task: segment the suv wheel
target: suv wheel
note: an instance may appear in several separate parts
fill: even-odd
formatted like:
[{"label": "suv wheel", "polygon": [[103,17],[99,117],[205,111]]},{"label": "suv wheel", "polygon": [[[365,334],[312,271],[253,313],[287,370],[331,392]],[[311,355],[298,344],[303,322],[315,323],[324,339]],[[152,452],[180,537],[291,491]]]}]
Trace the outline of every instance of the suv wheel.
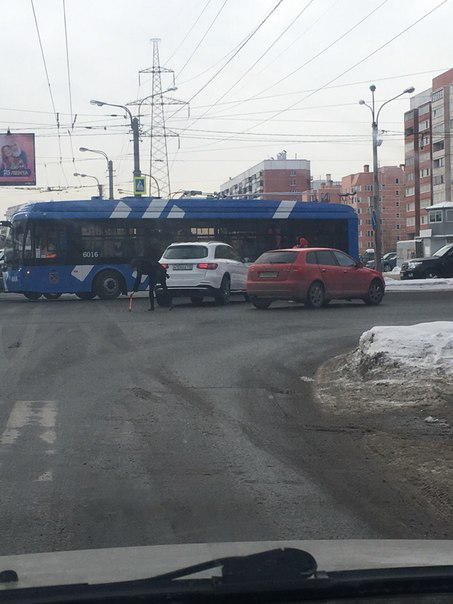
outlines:
[{"label": "suv wheel", "polygon": [[217,291],[214,297],[216,304],[221,305],[227,305],[230,300],[231,290],[230,279],[228,275],[224,275],[220,287]]}]

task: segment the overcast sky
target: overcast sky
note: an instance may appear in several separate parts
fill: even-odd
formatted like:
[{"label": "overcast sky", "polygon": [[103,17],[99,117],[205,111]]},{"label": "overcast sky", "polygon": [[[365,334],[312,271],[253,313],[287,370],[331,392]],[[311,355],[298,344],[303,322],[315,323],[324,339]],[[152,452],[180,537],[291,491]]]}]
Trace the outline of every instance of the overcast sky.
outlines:
[{"label": "overcast sky", "polygon": [[[369,84],[376,83],[376,98],[379,104],[412,85],[418,93],[430,86],[432,78],[453,66],[451,28],[453,0],[154,0],[15,0],[2,10],[2,81],[0,107],[1,131],[36,133],[37,187],[61,187],[62,191],[21,190],[13,187],[0,187],[0,210],[31,200],[81,199],[96,194],[96,180],[72,176],[75,171],[95,176],[107,187],[106,161],[102,156],[78,151],[80,146],[104,151],[114,163],[115,190],[132,191],[133,155],[129,121],[120,109],[90,106],[90,98],[122,105],[152,94],[151,74],[137,74],[153,65],[152,38],[159,38],[160,65],[175,72],[177,90],[167,96],[190,102],[190,116],[186,105],[165,107],[168,128],[180,137],[167,138],[172,192],[191,188],[206,192],[218,191],[222,182],[285,149],[289,156],[310,160],[313,179],[331,173],[334,180],[361,170],[364,163],[372,164],[370,111],[358,103],[358,99],[370,100]],[[404,162],[403,113],[410,107],[408,94],[382,109],[379,126],[386,131],[379,151],[381,166]],[[150,169],[149,108],[145,103],[141,123],[144,133],[140,147],[142,173]],[[162,74],[162,90],[172,85],[172,74]]]}]

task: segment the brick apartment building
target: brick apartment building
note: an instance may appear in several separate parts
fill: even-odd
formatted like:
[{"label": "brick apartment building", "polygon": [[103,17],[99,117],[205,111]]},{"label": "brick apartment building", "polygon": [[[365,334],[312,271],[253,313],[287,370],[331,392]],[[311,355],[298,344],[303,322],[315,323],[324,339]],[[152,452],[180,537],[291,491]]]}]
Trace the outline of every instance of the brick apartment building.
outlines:
[{"label": "brick apartment building", "polygon": [[302,201],[312,201],[323,202],[342,203],[342,187],[340,181],[333,181],[330,174],[326,174],[326,179],[311,180],[311,185],[309,190],[302,193]]},{"label": "brick apartment building", "polygon": [[[379,169],[381,194],[383,253],[395,251],[397,241],[406,239],[406,219],[404,197],[404,172],[401,166],[384,166]],[[369,165],[364,165],[363,172],[348,175],[342,178],[343,202],[350,204],[357,211],[359,219],[359,250],[362,255],[366,249],[374,248],[374,230],[372,224],[373,198],[373,172],[370,172]]]},{"label": "brick apartment building", "polygon": [[286,152],[277,154],[277,159],[265,160],[236,176],[231,178],[220,186],[220,193],[228,196],[241,197],[251,196],[262,199],[272,199],[301,200],[302,193],[310,188],[310,161],[302,159],[286,159]]},{"label": "brick apartment building", "polygon": [[412,97],[410,101],[410,110],[404,114],[405,142],[405,194],[407,238],[411,239],[428,232],[429,226],[426,208],[437,203],[452,200],[451,161],[452,156],[453,112],[453,68],[431,80],[432,87]]}]

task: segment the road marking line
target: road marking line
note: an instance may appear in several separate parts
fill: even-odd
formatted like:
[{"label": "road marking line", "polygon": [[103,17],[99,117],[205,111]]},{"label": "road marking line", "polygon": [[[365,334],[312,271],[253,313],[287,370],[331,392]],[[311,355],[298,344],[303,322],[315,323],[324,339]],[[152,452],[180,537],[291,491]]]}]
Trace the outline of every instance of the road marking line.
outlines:
[{"label": "road marking line", "polygon": [[31,401],[16,401],[9,416],[6,427],[0,439],[0,445],[6,445],[13,444],[19,436],[19,433],[22,428],[30,423],[31,419],[32,411],[31,407],[32,403]]},{"label": "road marking line", "polygon": [[[6,426],[0,438],[0,445],[13,445],[19,437],[22,430],[27,426],[34,424],[46,429],[40,435],[41,439],[48,443],[53,444],[56,439],[56,434],[55,430],[57,410],[56,405],[56,401],[24,401],[18,400],[14,404],[9,416]],[[37,404],[40,407],[36,408]]]}]

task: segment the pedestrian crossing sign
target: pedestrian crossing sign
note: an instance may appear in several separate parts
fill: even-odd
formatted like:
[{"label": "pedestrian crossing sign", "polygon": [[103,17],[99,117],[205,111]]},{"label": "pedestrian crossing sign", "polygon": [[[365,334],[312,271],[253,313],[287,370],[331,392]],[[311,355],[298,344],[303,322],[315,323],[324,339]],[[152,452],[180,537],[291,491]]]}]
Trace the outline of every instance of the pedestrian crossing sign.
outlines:
[{"label": "pedestrian crossing sign", "polygon": [[145,194],[146,186],[146,182],[145,177],[141,176],[135,176],[134,179],[134,195],[137,196],[141,196],[139,195]]}]

